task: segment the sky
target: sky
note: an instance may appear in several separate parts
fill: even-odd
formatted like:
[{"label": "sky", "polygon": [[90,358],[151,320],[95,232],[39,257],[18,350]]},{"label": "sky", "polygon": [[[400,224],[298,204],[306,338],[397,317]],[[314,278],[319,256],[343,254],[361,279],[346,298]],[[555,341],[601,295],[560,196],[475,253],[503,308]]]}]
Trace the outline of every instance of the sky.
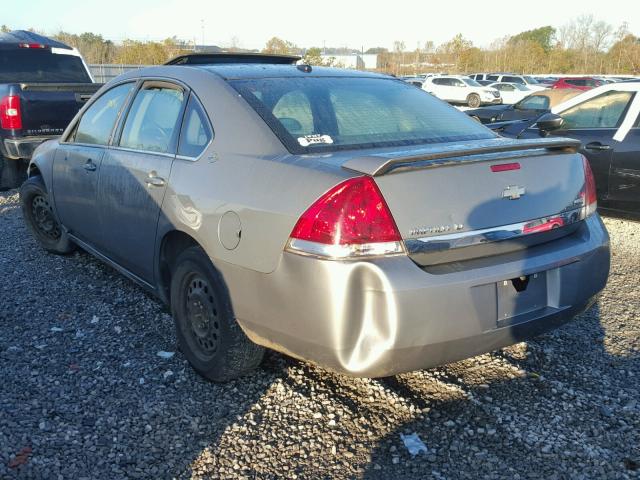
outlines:
[{"label": "sky", "polygon": [[592,14],[598,20],[604,20],[616,28],[627,20],[630,30],[637,35],[640,29],[640,4],[635,0],[582,0],[575,2],[560,1],[552,3],[529,0],[513,2],[488,2],[477,0],[458,0],[430,1],[398,0],[379,2],[356,0],[335,0],[313,1],[297,0],[270,1],[246,0],[221,2],[213,0],[86,0],[81,2],[69,0],[26,0],[30,8],[3,9],[0,22],[15,30],[32,28],[49,33],[64,30],[73,33],[92,32],[117,42],[127,38],[139,40],[159,40],[172,36],[209,45],[229,46],[234,45],[244,48],[262,48],[268,39],[275,36],[289,40],[301,47],[322,46],[359,48],[382,47],[392,49],[394,40],[404,41],[407,49],[412,50],[430,40],[437,45],[460,33],[479,47],[487,47],[495,39],[550,24],[556,28],[583,14]]}]

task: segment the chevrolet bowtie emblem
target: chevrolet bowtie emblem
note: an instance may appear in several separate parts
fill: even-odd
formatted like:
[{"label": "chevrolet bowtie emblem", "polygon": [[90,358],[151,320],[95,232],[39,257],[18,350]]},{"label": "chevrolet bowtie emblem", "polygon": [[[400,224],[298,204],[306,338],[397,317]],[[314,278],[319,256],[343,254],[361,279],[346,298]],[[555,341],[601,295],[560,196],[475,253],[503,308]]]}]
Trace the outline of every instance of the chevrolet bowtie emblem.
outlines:
[{"label": "chevrolet bowtie emblem", "polygon": [[502,194],[502,198],[505,199],[514,200],[518,199],[526,193],[525,187],[521,187],[516,185],[511,185],[503,190]]}]

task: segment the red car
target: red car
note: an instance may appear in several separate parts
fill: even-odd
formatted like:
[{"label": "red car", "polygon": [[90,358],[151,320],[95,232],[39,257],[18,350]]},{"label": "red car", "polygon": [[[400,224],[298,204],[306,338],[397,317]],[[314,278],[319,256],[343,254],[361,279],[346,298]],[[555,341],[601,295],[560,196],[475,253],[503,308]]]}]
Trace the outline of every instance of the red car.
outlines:
[{"label": "red car", "polygon": [[565,223],[562,217],[558,216],[554,217],[545,218],[533,221],[526,224],[521,232],[524,234],[538,233],[547,231],[564,226]]},{"label": "red car", "polygon": [[603,85],[603,81],[589,77],[565,77],[567,78],[562,78],[553,83],[550,88],[557,89],[568,89],[568,88],[581,90],[585,91]]}]

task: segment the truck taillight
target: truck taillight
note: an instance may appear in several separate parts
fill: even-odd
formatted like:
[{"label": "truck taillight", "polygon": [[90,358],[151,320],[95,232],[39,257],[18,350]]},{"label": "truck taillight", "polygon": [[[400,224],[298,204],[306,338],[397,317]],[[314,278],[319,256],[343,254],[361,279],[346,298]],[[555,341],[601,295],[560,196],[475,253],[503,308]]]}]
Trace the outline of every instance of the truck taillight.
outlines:
[{"label": "truck taillight", "polygon": [[19,43],[19,48],[39,49],[46,49],[47,47],[46,45],[37,43]]},{"label": "truck taillight", "polygon": [[22,129],[22,121],[20,103],[20,97],[16,96],[5,96],[0,101],[0,127],[3,129]]},{"label": "truck taillight", "polygon": [[288,250],[299,253],[331,258],[345,258],[397,254],[404,253],[401,236],[389,209],[374,180],[370,177],[355,177],[342,182],[325,193],[304,212],[293,229],[288,245]]},{"label": "truck taillight", "polygon": [[584,216],[588,216],[596,212],[597,206],[597,195],[595,179],[591,168],[589,162],[585,156],[582,155],[585,180],[584,193],[584,204],[586,211]]}]

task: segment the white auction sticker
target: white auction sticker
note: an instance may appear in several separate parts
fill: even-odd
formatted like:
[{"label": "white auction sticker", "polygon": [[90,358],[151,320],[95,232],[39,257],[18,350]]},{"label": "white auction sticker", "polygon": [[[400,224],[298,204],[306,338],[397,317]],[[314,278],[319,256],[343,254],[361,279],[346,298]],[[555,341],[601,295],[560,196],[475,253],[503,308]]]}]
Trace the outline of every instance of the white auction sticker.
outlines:
[{"label": "white auction sticker", "polygon": [[298,141],[301,146],[305,147],[316,144],[333,144],[333,139],[328,135],[314,134],[312,135],[306,135],[302,137],[298,137]]}]

